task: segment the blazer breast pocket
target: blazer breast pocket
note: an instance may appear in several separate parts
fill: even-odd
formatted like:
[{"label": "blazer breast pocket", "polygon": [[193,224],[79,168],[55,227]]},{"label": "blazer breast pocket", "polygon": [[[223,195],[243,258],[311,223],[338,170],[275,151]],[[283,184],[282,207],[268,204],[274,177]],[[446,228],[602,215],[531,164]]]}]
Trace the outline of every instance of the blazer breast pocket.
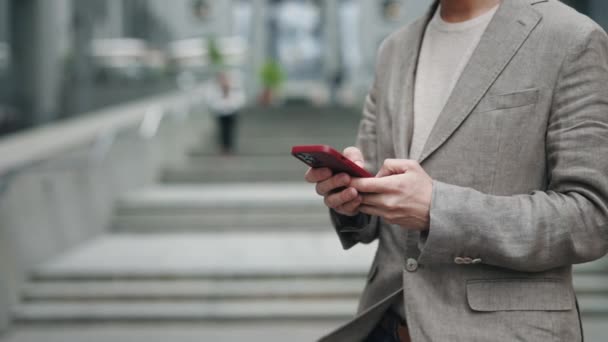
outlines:
[{"label": "blazer breast pocket", "polygon": [[475,108],[474,112],[488,112],[496,110],[503,110],[517,108],[535,104],[538,102],[539,94],[539,90],[535,88],[501,94],[489,94],[484,97]]},{"label": "blazer breast pocket", "polygon": [[473,311],[482,312],[513,311],[569,311],[574,309],[575,305],[575,301],[574,296],[570,288],[565,282],[560,279],[499,279],[495,280],[472,280],[467,282],[466,291],[468,305]]}]

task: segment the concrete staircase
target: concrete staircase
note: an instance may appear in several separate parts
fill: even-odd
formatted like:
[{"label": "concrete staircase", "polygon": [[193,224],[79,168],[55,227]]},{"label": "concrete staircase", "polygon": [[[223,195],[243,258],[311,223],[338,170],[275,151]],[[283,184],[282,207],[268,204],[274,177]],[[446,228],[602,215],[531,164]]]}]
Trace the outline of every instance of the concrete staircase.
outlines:
[{"label": "concrete staircase", "polygon": [[[158,185],[125,194],[117,200],[110,234],[80,247],[42,265],[32,273],[23,290],[23,300],[14,310],[15,317],[21,323],[94,322],[224,322],[230,327],[242,327],[249,322],[264,322],[269,330],[288,322],[343,322],[353,316],[375,248],[375,244],[344,252],[329,223],[327,211],[311,186],[303,182],[302,177],[306,167],[288,155],[292,144],[328,143],[340,149],[353,143],[359,116],[355,110],[298,108],[283,109],[256,109],[244,114],[240,129],[239,154],[233,157],[222,157],[215,152],[214,137],[201,137],[201,142],[190,150],[186,162],[167,165]],[[608,321],[608,261],[600,261],[576,267],[575,285],[585,320]],[[320,328],[306,339],[321,336],[327,330]]]},{"label": "concrete staircase", "polygon": [[128,194],[119,200],[114,221],[115,230],[121,232],[170,232],[251,231],[269,231],[284,232],[288,230],[301,231],[328,231],[328,212],[310,185],[301,183],[240,183],[197,185],[164,185]]},{"label": "concrete staircase", "polygon": [[22,291],[22,301],[14,310],[15,317],[22,324],[102,322],[222,322],[236,328],[253,321],[277,328],[280,322],[318,322],[320,328],[306,339],[313,339],[327,332],[327,322],[335,322],[334,327],[353,316],[376,245],[364,246],[344,253],[329,223],[327,210],[311,185],[303,183],[306,167],[289,154],[292,145],[326,143],[342,149],[354,142],[359,116],[358,111],[296,107],[295,108],[251,110],[243,114],[240,126],[238,155],[230,157],[218,155],[214,137],[205,136],[187,152],[186,161],[167,165],[157,186],[125,193],[116,201],[110,233],[42,265],[32,272]]},{"label": "concrete staircase", "polygon": [[584,317],[596,319],[601,319],[608,323],[608,259],[604,258],[594,262],[581,265],[575,266],[574,284],[580,306]]},{"label": "concrete staircase", "polygon": [[364,275],[372,255],[372,249],[364,248],[348,253],[342,253],[331,232],[315,234],[296,232],[278,234],[274,232],[134,235],[120,234],[99,239],[47,264],[33,274],[31,280],[23,291],[24,302],[17,308],[16,313],[22,322],[127,321],[186,321],[311,320],[346,320],[356,310],[357,298],[364,284]]}]

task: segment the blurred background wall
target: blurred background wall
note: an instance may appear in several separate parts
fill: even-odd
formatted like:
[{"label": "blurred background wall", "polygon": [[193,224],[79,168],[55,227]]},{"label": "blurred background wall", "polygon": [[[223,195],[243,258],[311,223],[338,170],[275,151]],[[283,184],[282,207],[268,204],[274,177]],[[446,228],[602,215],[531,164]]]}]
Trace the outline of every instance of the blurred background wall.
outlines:
[{"label": "blurred background wall", "polygon": [[[237,36],[243,39],[249,54],[242,66],[248,76],[247,84],[252,94],[259,90],[258,71],[269,58],[277,59],[286,69],[289,80],[284,92],[299,97],[314,81],[322,88],[336,82],[344,85],[345,93],[353,101],[364,93],[372,75],[376,47],[389,32],[423,13],[430,1],[364,0],[315,1],[277,0],[227,0],[223,1],[189,0],[119,0],[113,1],[75,0],[0,0],[0,132],[9,132],[67,117],[112,104],[164,91],[177,86],[181,67],[188,65],[203,65],[204,49],[201,42],[197,48],[195,40],[213,37]],[[608,26],[608,5],[602,0],[566,0],[568,4],[589,15],[602,25]]]},{"label": "blurred background wall", "polygon": [[[125,0],[105,1],[83,0],[0,0],[0,132],[9,132],[76,115],[90,110],[174,88],[192,75],[183,74],[184,68],[204,67],[206,50],[203,39],[214,37],[241,37],[249,56],[241,65],[247,76],[247,85],[253,95],[259,88],[259,70],[269,58],[276,60],[286,69],[288,80],[284,90],[287,95],[297,97],[309,92],[311,81],[322,89],[335,82],[345,85],[345,91],[353,101],[364,92],[370,81],[377,45],[388,33],[424,12],[430,1],[356,0],[328,1],[266,0],[232,0],[218,1],[196,0]],[[316,96],[323,97],[323,91],[317,90]]]}]

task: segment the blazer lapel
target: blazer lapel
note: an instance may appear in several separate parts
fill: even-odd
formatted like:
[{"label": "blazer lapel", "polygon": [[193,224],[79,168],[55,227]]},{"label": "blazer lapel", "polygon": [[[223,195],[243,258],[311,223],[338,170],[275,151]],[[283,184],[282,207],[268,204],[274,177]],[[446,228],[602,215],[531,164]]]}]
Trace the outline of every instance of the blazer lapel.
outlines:
[{"label": "blazer lapel", "polygon": [[488,27],[468,64],[465,68],[436,123],[427,141],[419,160],[420,163],[424,162],[430,155],[443,145],[469,115],[482,98],[522,45],[541,19],[540,14],[533,10],[525,0],[504,0]]}]

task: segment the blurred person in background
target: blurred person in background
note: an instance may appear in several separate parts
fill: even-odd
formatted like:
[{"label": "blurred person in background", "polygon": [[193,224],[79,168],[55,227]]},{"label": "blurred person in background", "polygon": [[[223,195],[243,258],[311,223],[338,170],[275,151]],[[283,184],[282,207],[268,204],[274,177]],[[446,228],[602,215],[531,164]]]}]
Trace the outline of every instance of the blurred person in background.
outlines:
[{"label": "blurred person in background", "polygon": [[580,315],[572,282],[572,265],[603,258],[608,249],[608,36],[596,23],[556,0],[438,0],[426,16],[386,38],[379,50],[375,81],[366,100],[356,147],[347,148],[345,156],[378,175],[374,178],[352,178],[345,174],[333,175],[330,169],[310,169],[306,175],[331,210],[331,217],[344,249],[379,239],[378,250],[370,270],[357,317],[328,336],[322,341],[583,341]]},{"label": "blurred person in background", "polygon": [[208,106],[216,118],[218,131],[217,132],[218,142],[222,155],[230,155],[235,153],[235,133],[239,115],[246,102],[246,97],[241,78],[238,72],[234,71],[223,71],[217,73],[216,77],[211,80],[208,84],[206,94]]}]

